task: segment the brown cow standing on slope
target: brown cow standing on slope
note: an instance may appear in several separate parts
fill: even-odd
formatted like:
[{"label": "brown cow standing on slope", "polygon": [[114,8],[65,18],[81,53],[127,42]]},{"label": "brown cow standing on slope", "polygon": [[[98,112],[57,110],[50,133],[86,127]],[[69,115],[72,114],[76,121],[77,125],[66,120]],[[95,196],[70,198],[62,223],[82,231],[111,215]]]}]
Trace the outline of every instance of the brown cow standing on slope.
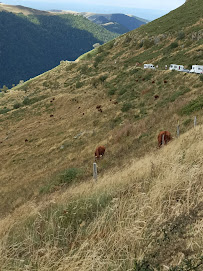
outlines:
[{"label": "brown cow standing on slope", "polygon": [[95,153],[95,160],[100,158],[101,156],[102,158],[105,152],[105,147],[104,146],[100,146],[96,148]]},{"label": "brown cow standing on slope", "polygon": [[164,144],[167,144],[172,138],[172,137],[169,131],[161,131],[158,136],[158,146],[161,147],[162,143],[162,138],[163,136]]}]

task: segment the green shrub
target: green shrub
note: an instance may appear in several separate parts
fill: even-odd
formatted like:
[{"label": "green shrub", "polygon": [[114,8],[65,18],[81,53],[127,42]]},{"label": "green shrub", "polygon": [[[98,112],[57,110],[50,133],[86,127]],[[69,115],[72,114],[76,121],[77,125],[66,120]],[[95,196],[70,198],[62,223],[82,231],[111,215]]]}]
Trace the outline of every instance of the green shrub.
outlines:
[{"label": "green shrub", "polygon": [[172,42],[169,47],[170,49],[174,49],[178,47],[178,43],[176,42]]},{"label": "green shrub", "polygon": [[60,183],[62,183],[71,184],[74,180],[78,179],[77,178],[81,173],[81,171],[79,169],[75,168],[70,168],[66,170],[60,175]]},{"label": "green shrub", "polygon": [[99,79],[102,83],[109,77],[106,75],[101,75],[99,78]]},{"label": "green shrub", "polygon": [[185,34],[184,31],[180,31],[179,30],[177,39],[180,40],[184,39],[185,38]]},{"label": "green shrub", "polygon": [[22,104],[20,103],[15,103],[13,106],[14,109],[16,109],[20,108]]},{"label": "green shrub", "polygon": [[83,85],[83,83],[79,81],[77,81],[76,84],[76,88],[81,88]]}]

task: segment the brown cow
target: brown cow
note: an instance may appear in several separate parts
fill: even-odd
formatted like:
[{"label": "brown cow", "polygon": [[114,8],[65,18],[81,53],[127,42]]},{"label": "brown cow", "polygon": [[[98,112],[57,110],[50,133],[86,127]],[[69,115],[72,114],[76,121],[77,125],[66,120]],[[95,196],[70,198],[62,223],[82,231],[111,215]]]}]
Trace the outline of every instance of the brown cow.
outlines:
[{"label": "brown cow", "polygon": [[100,146],[96,148],[95,153],[95,160],[101,158],[99,157],[103,157],[105,152],[105,147],[104,146]]},{"label": "brown cow", "polygon": [[164,141],[164,144],[167,144],[172,138],[172,137],[169,131],[161,131],[158,136],[158,146],[161,147],[162,143],[162,137]]}]

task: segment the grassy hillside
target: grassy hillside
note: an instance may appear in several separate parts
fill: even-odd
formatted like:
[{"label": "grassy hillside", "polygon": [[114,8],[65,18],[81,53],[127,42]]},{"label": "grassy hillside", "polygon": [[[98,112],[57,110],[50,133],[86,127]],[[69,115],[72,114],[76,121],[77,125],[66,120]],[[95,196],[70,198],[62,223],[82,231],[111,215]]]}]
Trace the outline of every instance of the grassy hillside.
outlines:
[{"label": "grassy hillside", "polygon": [[[203,39],[202,24],[203,26],[202,18],[203,2],[199,0],[194,1],[189,1],[179,8],[160,18],[146,25],[119,37],[115,43],[111,43],[112,48],[109,54],[113,61],[117,60],[117,63],[125,61],[125,66],[134,66],[138,63],[152,63],[159,66],[162,70],[165,66],[173,63],[186,65],[184,66],[190,68],[192,64],[203,64]],[[104,62],[105,58],[103,58]]]},{"label": "grassy hillside", "polygon": [[[75,60],[77,57],[93,48],[93,44],[98,43],[102,44],[116,37],[118,35],[112,33],[81,16],[76,16],[69,14],[58,16],[43,12],[39,13],[27,14],[28,9],[26,9],[26,15],[19,13],[13,13],[2,10],[0,13],[0,23],[2,27],[0,29],[1,44],[0,45],[1,55],[0,70],[1,68],[0,89],[4,85],[11,87],[12,84],[17,84],[21,80],[27,80],[48,70],[49,70],[59,64],[61,60]],[[25,12],[21,6],[17,11]],[[29,12],[33,11],[31,8]]]},{"label": "grassy hillside", "polygon": [[[148,62],[148,49],[134,47],[130,37],[141,35],[137,29],[84,55],[75,63],[62,62],[59,66],[0,95],[0,161],[0,204],[0,265],[3,270],[61,270],[85,270],[182,271],[201,271],[203,262],[202,201],[202,173],[203,99],[202,76],[193,74],[162,70],[160,65],[156,71],[142,69],[135,61],[138,56],[143,57],[143,62]],[[106,147],[105,157],[98,162],[98,180],[96,184],[92,179],[92,166],[95,148],[100,144]],[[169,130],[174,138],[168,145],[158,150],[157,136],[160,130]],[[186,53],[196,52],[200,45],[198,40],[185,47]],[[156,47],[161,53],[165,40]],[[180,137],[175,136],[178,123],[180,127]],[[193,122],[196,115],[198,126],[194,128]],[[201,22],[197,12],[195,25]],[[177,47],[176,53],[181,52],[181,47]],[[96,110],[99,104],[103,110]],[[184,56],[185,64],[189,60]],[[177,35],[175,31],[171,39]],[[192,11],[188,1],[188,8]]]}]

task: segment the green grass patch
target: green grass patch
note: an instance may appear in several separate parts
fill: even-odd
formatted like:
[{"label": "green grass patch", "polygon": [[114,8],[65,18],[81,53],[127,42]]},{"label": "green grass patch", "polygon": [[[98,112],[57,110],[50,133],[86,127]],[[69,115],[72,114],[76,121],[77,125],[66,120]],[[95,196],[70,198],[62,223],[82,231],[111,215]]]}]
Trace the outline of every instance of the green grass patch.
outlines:
[{"label": "green grass patch", "polygon": [[23,100],[23,105],[31,105],[44,99],[48,97],[44,95],[40,96],[31,98],[27,97]]},{"label": "green grass patch", "polygon": [[203,96],[201,96],[196,99],[190,102],[190,103],[183,107],[181,109],[179,112],[180,115],[190,115],[192,113],[203,109]]},{"label": "green grass patch", "polygon": [[78,181],[80,177],[84,176],[83,175],[83,173],[82,169],[74,168],[69,168],[61,172],[54,176],[49,179],[45,185],[40,188],[39,193],[42,194],[51,193],[60,187],[64,185],[70,185]]},{"label": "green grass patch", "polygon": [[124,103],[121,109],[122,112],[126,112],[130,110],[132,108],[132,104],[130,103]]},{"label": "green grass patch", "polygon": [[4,114],[12,110],[6,107],[2,108],[4,109],[0,109],[0,114]]},{"label": "green grass patch", "polygon": [[173,93],[172,95],[166,98],[158,103],[157,102],[157,106],[163,107],[168,104],[168,103],[173,102],[177,99],[178,99],[178,97],[182,96],[186,93],[190,91],[190,88],[188,88],[182,87],[182,89]]},{"label": "green grass patch", "polygon": [[77,89],[78,88],[81,88],[83,85],[83,83],[79,81],[77,81],[75,85]]}]

